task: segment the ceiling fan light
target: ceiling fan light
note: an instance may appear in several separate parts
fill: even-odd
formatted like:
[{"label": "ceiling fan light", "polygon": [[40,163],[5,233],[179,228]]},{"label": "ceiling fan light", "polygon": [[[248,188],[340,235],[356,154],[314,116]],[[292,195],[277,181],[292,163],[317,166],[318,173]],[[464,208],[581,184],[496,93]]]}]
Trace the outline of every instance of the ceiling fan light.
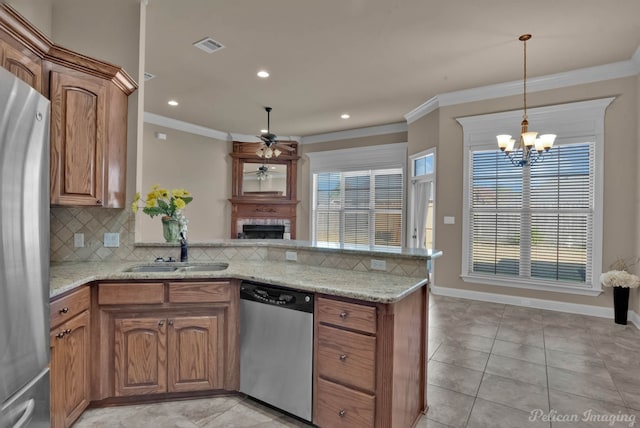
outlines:
[{"label": "ceiling fan light", "polygon": [[255,152],[258,157],[263,157],[264,155],[264,149],[262,148],[260,148]]},{"label": "ceiling fan light", "polygon": [[273,151],[269,146],[264,152],[264,156],[266,159],[270,159],[273,155]]},{"label": "ceiling fan light", "polygon": [[530,147],[535,145],[536,139],[538,133],[533,131],[529,132],[526,132],[522,134],[522,139],[526,147]]},{"label": "ceiling fan light", "polygon": [[274,156],[277,157],[282,153],[279,149],[276,148],[273,152]]}]

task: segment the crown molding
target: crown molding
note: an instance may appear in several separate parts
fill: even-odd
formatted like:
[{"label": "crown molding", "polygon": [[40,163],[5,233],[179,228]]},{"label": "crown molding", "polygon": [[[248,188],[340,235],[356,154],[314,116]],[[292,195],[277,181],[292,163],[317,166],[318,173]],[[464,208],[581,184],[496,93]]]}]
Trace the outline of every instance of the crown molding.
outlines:
[{"label": "crown molding", "polygon": [[[527,79],[527,93],[554,89],[632,76],[640,74],[640,46],[629,60],[598,66],[590,67]],[[514,81],[485,86],[440,94],[433,97],[404,116],[409,124],[415,121],[440,107],[522,94],[522,80]]]},{"label": "crown molding", "polygon": [[334,132],[307,136],[302,137],[301,144],[310,144],[333,141],[381,135],[403,132],[407,132],[407,124],[403,122],[369,127]]},{"label": "crown molding", "polygon": [[179,120],[147,112],[144,112],[144,122],[197,135],[225,141],[232,141],[231,134],[225,132]]}]

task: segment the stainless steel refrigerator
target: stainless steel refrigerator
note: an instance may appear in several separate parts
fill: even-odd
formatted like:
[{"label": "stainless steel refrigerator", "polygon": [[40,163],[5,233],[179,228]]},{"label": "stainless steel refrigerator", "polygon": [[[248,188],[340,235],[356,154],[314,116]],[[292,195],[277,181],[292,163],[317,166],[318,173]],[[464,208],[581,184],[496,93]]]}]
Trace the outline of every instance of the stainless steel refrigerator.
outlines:
[{"label": "stainless steel refrigerator", "polygon": [[50,427],[49,380],[49,130],[50,108],[48,100],[31,87],[0,67],[0,428]]}]

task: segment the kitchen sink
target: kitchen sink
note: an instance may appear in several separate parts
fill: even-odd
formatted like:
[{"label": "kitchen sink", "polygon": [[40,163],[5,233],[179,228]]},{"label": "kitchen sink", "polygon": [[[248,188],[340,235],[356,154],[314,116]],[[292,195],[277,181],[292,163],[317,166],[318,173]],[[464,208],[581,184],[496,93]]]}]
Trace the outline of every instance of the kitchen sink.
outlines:
[{"label": "kitchen sink", "polygon": [[220,262],[221,263],[215,263],[195,264],[186,266],[180,269],[186,271],[198,272],[215,271],[219,271],[224,270],[228,268],[228,263],[224,263]]},{"label": "kitchen sink", "polygon": [[219,263],[184,264],[177,265],[159,264],[149,264],[133,266],[124,270],[126,272],[148,273],[159,272],[183,272],[187,271],[194,272],[204,272],[219,271],[227,269],[229,265],[228,263],[219,262]]},{"label": "kitchen sink", "polygon": [[127,272],[173,272],[179,268],[175,266],[161,265],[137,265],[124,270]]}]

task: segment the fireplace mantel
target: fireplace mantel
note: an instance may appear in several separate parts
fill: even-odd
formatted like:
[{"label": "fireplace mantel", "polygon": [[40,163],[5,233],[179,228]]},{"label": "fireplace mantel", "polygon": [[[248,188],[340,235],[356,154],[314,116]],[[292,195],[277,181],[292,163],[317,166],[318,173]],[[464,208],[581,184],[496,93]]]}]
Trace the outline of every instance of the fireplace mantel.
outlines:
[{"label": "fireplace mantel", "polygon": [[[242,231],[241,223],[248,224],[284,224],[291,239],[295,239],[296,214],[298,201],[296,194],[298,152],[296,142],[287,142],[287,146],[292,147],[291,151],[283,150],[281,155],[276,158],[266,159],[260,158],[256,155],[256,151],[262,143],[240,142],[234,141],[231,155],[233,168],[232,183],[232,196],[229,200],[232,208],[231,217],[231,238],[238,238],[238,234]],[[282,192],[246,190],[244,188],[246,181],[245,163],[253,165],[257,164],[283,166],[286,173],[284,180]]]}]

